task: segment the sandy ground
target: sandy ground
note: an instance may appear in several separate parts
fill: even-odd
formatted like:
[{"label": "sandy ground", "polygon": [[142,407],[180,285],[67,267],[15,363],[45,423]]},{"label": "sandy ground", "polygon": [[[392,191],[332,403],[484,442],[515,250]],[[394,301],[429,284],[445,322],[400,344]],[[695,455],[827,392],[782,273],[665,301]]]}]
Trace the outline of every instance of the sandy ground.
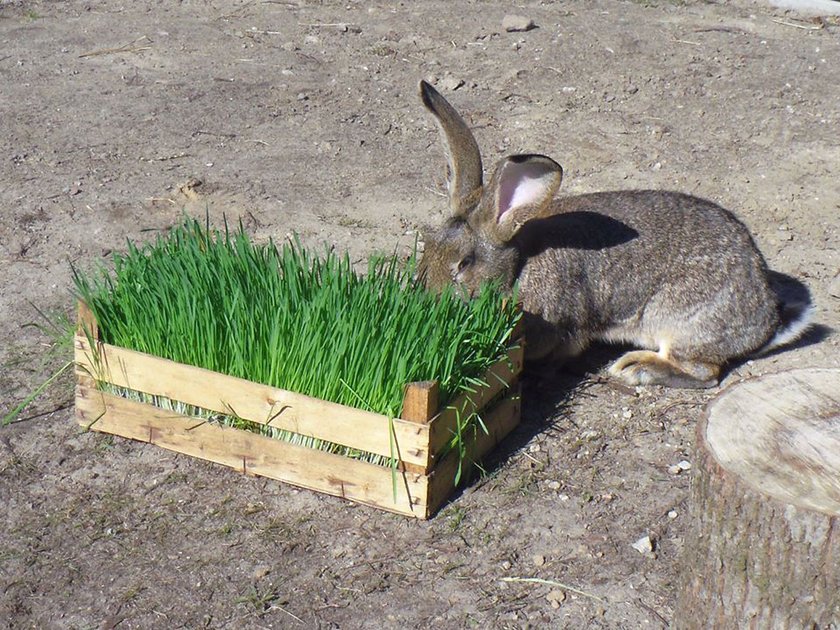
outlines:
[{"label": "sandy ground", "polygon": [[[724,388],[748,377],[801,366],[837,366],[840,317],[840,27],[836,18],[812,19],[756,2],[574,0],[525,4],[514,9],[538,25],[528,32],[505,32],[501,22],[512,6],[498,0],[464,3],[273,0],[174,2],[100,0],[45,2],[0,1],[0,400],[4,414],[70,357],[30,323],[72,312],[71,264],[85,268],[131,239],[142,240],[190,215],[241,218],[258,240],[299,232],[308,243],[332,243],[360,258],[374,250],[408,251],[419,227],[443,219],[443,160],[435,129],[416,96],[419,78],[434,81],[471,123],[488,162],[514,152],[545,152],[564,164],[566,192],[646,187],[675,189],[707,197],[735,211],[748,225],[773,268],[801,279],[811,289],[821,329],[794,349],[732,367]],[[693,429],[704,405],[715,393],[622,388],[604,378],[604,364],[616,351],[601,348],[557,375],[534,375],[526,381],[524,422],[477,480],[430,522],[417,522],[235,472],[134,442],[81,432],[73,420],[71,379],[63,376],[12,425],[0,428],[0,628],[518,627],[601,628],[668,627],[681,580],[679,558],[687,523],[689,474],[668,472],[678,461],[692,462]],[[642,555],[630,545],[650,534],[655,552]]]}]

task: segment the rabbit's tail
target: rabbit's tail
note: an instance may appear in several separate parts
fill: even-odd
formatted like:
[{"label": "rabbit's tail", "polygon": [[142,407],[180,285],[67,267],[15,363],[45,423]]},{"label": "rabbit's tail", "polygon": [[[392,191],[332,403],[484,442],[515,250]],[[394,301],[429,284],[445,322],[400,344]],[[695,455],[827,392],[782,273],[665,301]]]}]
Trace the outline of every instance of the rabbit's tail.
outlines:
[{"label": "rabbit's tail", "polygon": [[795,341],[801,337],[811,325],[811,320],[814,314],[815,308],[812,302],[788,302],[780,304],[780,316],[781,324],[773,338],[766,344],[758,350],[757,354],[762,355]]}]

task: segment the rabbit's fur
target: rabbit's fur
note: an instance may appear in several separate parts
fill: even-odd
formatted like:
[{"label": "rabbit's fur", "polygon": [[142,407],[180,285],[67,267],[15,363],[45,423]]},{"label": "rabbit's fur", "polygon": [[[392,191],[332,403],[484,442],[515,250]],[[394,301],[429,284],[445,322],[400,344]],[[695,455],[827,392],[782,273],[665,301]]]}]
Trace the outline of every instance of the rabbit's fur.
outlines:
[{"label": "rabbit's fur", "polygon": [[678,387],[711,387],[718,383],[722,367],[729,361],[792,340],[807,327],[810,305],[798,305],[792,317],[782,323],[782,306],[770,283],[767,266],[745,226],[733,214],[711,202],[680,193],[659,191],[618,191],[555,198],[562,176],[562,167],[544,155],[515,155],[499,160],[485,186],[480,153],[471,131],[451,105],[429,83],[421,82],[421,98],[439,126],[447,158],[451,215],[442,227],[427,234],[420,272],[429,286],[437,289],[452,281],[471,294],[483,281],[494,279],[509,290],[517,282],[526,328],[526,358],[570,358],[585,349],[592,341],[622,342],[645,348],[625,354],[609,368],[611,373],[630,384],[659,384]]}]

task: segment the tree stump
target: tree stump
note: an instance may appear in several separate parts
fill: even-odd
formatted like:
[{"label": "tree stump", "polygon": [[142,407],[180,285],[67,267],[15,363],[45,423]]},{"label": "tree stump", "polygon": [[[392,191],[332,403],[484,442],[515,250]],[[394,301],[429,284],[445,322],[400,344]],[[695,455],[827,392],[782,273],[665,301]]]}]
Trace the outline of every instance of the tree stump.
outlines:
[{"label": "tree stump", "polygon": [[710,404],[697,428],[696,460],[692,488],[692,522],[683,553],[682,585],[673,626],[680,628],[828,629],[840,627],[840,369],[797,369],[758,378],[727,389]]}]

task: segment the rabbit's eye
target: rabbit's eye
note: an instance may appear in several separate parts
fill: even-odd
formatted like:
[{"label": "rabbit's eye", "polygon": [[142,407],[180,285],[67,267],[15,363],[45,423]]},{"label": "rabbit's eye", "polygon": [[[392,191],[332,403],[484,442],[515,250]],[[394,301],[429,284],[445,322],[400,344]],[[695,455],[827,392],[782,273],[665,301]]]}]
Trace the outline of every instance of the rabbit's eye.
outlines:
[{"label": "rabbit's eye", "polygon": [[463,271],[474,263],[474,254],[470,253],[461,259],[457,267],[457,272],[459,273]]}]

